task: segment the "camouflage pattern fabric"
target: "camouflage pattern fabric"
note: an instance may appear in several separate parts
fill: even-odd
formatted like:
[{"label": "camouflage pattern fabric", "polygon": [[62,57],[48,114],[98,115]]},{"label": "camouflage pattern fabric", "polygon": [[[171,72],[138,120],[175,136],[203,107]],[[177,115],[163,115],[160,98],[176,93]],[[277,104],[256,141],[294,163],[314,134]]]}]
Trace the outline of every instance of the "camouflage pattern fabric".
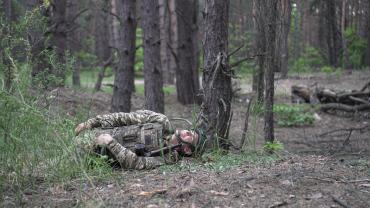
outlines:
[{"label": "camouflage pattern fabric", "polygon": [[159,123],[163,125],[163,129],[164,133],[169,133],[171,130],[171,125],[168,118],[165,115],[151,111],[147,110],[139,110],[139,111],[128,113],[124,113],[122,112],[103,115],[99,115],[94,118],[88,120],[85,123],[90,129],[100,127],[112,127],[127,126],[139,124],[154,123]]},{"label": "camouflage pattern fabric", "polygon": [[130,150],[124,147],[115,140],[113,138],[113,141],[109,143],[107,147],[108,149],[115,157],[120,164],[122,168],[127,169],[143,170],[144,169],[152,169],[164,164],[164,161],[161,160],[161,157],[140,157]]},{"label": "camouflage pattern fabric", "polygon": [[[115,113],[103,115],[99,115],[85,122],[87,128],[91,130],[82,135],[78,136],[77,142],[77,146],[82,154],[83,152],[87,153],[93,151],[96,147],[94,142],[96,137],[101,134],[110,132],[108,133],[114,138],[112,142],[108,144],[107,148],[111,154],[120,164],[123,169],[134,169],[139,170],[148,169],[152,169],[161,165],[164,164],[164,159],[160,157],[140,157],[135,154],[129,144],[119,144],[121,143],[126,143],[122,140],[124,136],[119,134],[119,130],[124,131],[126,128],[120,129],[119,127],[127,127],[128,130],[135,125],[141,125],[150,127],[152,125],[159,124],[163,126],[159,130],[165,135],[160,134],[155,140],[163,138],[157,138],[167,135],[171,132],[171,125],[168,118],[162,114],[147,110],[139,110],[139,111],[128,113]],[[139,137],[137,141],[144,140],[140,143],[146,144],[145,140],[146,136],[145,132],[146,128],[143,128],[143,132],[134,136]],[[119,128],[109,129],[105,129],[103,128],[117,127]],[[150,130],[149,133],[153,133]]]}]

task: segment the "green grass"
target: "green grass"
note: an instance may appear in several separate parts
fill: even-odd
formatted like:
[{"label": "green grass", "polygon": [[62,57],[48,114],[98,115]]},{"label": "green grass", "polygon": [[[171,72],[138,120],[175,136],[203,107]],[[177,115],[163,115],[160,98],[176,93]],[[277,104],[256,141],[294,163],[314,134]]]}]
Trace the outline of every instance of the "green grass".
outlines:
[{"label": "green grass", "polygon": [[203,154],[200,158],[195,159],[192,163],[188,163],[180,161],[177,164],[161,166],[160,169],[163,172],[172,172],[187,171],[194,172],[200,170],[206,170],[210,171],[221,172],[229,170],[235,167],[243,164],[247,162],[258,164],[266,164],[271,163],[277,160],[276,155],[267,154],[255,152],[245,152],[238,154],[230,153],[226,153],[222,151],[215,151]]},{"label": "green grass", "polygon": [[287,127],[300,126],[311,125],[314,123],[315,119],[313,115],[313,112],[310,111],[309,106],[305,105],[295,105],[281,104],[277,104],[279,105],[274,105],[274,109],[273,110],[276,117],[277,124],[280,126]]},{"label": "green grass", "polygon": [[74,139],[73,130],[75,126],[82,118],[73,118],[67,117],[65,112],[49,112],[47,106],[45,109],[41,109],[37,106],[37,102],[10,95],[0,90],[0,108],[1,106],[0,118],[0,188],[2,195],[6,190],[11,189],[12,193],[22,196],[22,191],[26,189],[31,189],[42,180],[45,186],[53,186],[53,184],[68,184],[75,180],[83,180],[87,182],[103,179],[111,178],[114,175],[112,169],[105,165],[98,165],[92,166],[88,164],[93,160],[97,164],[101,164],[100,159],[92,158],[87,154],[81,154],[77,147]]},{"label": "green grass", "polygon": [[[98,75],[98,71],[82,71],[80,75],[81,79],[81,89],[86,91],[89,92],[94,92],[94,88]],[[163,87],[163,91],[165,95],[169,95],[173,94],[177,91],[176,90],[175,86],[169,85]],[[137,96],[138,95],[143,96],[145,95],[144,88],[144,84],[135,84],[135,88]],[[113,89],[112,87],[103,85],[102,87],[102,91],[111,94],[113,94]],[[113,84],[114,80],[114,76],[111,76],[104,78],[103,82],[105,83],[109,83]],[[71,75],[67,77],[65,84],[68,86],[72,86],[72,77]],[[112,74],[111,70],[107,70],[105,74]]]}]

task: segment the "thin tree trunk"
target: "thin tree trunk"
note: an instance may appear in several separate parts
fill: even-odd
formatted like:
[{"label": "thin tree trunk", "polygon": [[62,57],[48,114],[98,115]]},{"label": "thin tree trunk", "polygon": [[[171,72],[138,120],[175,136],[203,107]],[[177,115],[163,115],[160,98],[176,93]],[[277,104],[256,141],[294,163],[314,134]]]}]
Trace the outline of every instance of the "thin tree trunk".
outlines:
[{"label": "thin tree trunk", "polygon": [[326,37],[328,45],[328,50],[329,62],[332,66],[337,67],[339,66],[339,60],[341,48],[342,43],[341,42],[340,37],[341,39],[340,31],[338,30],[336,10],[336,1],[326,1],[324,2],[325,6],[325,15],[326,23],[325,27],[327,31],[326,33]]},{"label": "thin tree trunk", "polygon": [[136,46],[135,44],[136,40],[136,28],[137,24],[136,19],[136,0],[120,0],[115,3],[122,22],[119,32],[120,37],[119,52],[119,65],[116,70],[114,84],[112,101],[111,110],[113,112],[130,112],[131,106],[131,95],[133,91],[134,73],[135,56]]},{"label": "thin tree trunk", "polygon": [[52,84],[58,86],[64,86],[64,84],[66,73],[65,65],[66,61],[65,53],[67,42],[67,25],[66,16],[67,0],[51,0],[51,5],[49,9],[50,19],[51,41],[52,48],[54,47],[58,64],[53,69],[53,73],[58,80],[56,80],[57,82]]},{"label": "thin tree trunk", "polygon": [[193,55],[193,67],[192,65],[193,73],[193,81],[195,89],[196,97],[196,102],[201,105],[201,98],[199,94],[200,85],[199,76],[199,60],[200,56],[199,41],[199,35],[198,16],[199,4],[198,0],[194,0],[193,2],[193,6],[194,10],[192,18],[192,35]]},{"label": "thin tree trunk", "polygon": [[266,66],[265,81],[266,85],[265,96],[265,113],[264,117],[265,123],[264,127],[265,141],[268,142],[274,142],[274,125],[273,121],[274,89],[274,73],[276,66],[276,60],[275,45],[276,40],[277,6],[277,1],[273,0],[263,0],[267,2],[263,5],[265,5],[265,9],[264,15],[266,19],[265,29],[266,33]]},{"label": "thin tree trunk", "polygon": [[257,102],[261,104],[264,100],[264,91],[265,85],[264,78],[265,70],[266,49],[265,28],[265,22],[263,12],[264,6],[263,2],[259,0],[255,0],[254,4],[255,6],[255,15],[256,39],[255,37],[256,44],[257,54],[265,54],[257,57],[257,70],[256,74],[254,78],[254,82],[256,87],[257,98]]},{"label": "thin tree trunk", "polygon": [[281,48],[279,65],[282,78],[286,78],[288,73],[289,50],[288,39],[290,30],[291,22],[291,17],[292,5],[290,0],[282,0],[278,2],[281,9],[280,12],[281,23],[282,25],[281,32],[282,32],[281,37]]},{"label": "thin tree trunk", "polygon": [[351,66],[350,66],[348,50],[347,46],[347,42],[346,38],[344,34],[345,34],[346,24],[346,16],[347,0],[342,0],[342,3],[341,8],[342,6],[341,15],[341,25],[342,39],[343,57],[343,68],[347,70],[351,70]]},{"label": "thin tree trunk", "polygon": [[194,80],[194,68],[193,70],[195,58],[194,55],[195,54],[193,38],[194,38],[193,31],[194,26],[192,17],[195,15],[194,0],[184,0],[176,2],[177,25],[178,37],[178,46],[176,52],[178,60],[178,66],[176,72],[176,80],[177,98],[180,103],[185,104],[192,104],[196,102],[196,90]]},{"label": "thin tree trunk", "polygon": [[201,126],[205,131],[207,139],[206,144],[210,148],[218,140],[220,147],[227,147],[225,141],[228,137],[227,133],[228,123],[230,115],[232,93],[231,86],[231,74],[228,62],[228,39],[229,1],[227,0],[206,0],[205,11],[205,28],[204,51],[204,60],[203,81],[204,97],[201,112],[203,116],[201,123]]},{"label": "thin tree trunk", "polygon": [[176,0],[168,0],[168,4],[170,23],[169,39],[169,43],[167,45],[167,49],[171,55],[168,57],[169,61],[169,73],[163,76],[166,80],[166,83],[173,84],[175,83],[176,69],[177,69],[178,61],[177,57],[176,50],[178,46],[178,42],[177,21],[176,12],[175,10]]},{"label": "thin tree trunk", "polygon": [[171,19],[169,5],[169,0],[159,0],[160,23],[160,27],[161,47],[161,53],[160,51],[161,57],[161,64],[163,72],[163,80],[165,84],[174,84],[174,80],[173,73],[170,71],[174,68],[171,68],[171,60],[172,56],[171,51],[169,47],[171,46]]},{"label": "thin tree trunk", "polygon": [[146,109],[161,113],[164,113],[164,100],[163,85],[162,72],[160,64],[160,44],[159,15],[159,8],[158,1],[147,1],[142,4],[142,17],[143,38],[144,54],[144,70],[145,92],[145,107]]},{"label": "thin tree trunk", "polygon": [[101,66],[97,82],[96,81],[95,90],[97,91],[101,90],[102,82],[105,75],[105,71],[108,64],[102,64],[109,60],[111,56],[111,50],[109,46],[110,40],[110,24],[109,20],[110,2],[107,0],[95,0],[94,4],[95,29],[94,34],[95,32],[95,52],[97,56]]},{"label": "thin tree trunk", "polygon": [[[36,88],[48,89],[50,86],[55,85],[50,78],[53,73],[53,67],[50,63],[47,55],[50,52],[51,48],[46,46],[50,43],[47,43],[48,36],[51,34],[45,34],[38,28],[33,28],[27,31],[28,35],[28,40],[31,46],[31,60],[32,68],[31,72],[32,86]],[[27,10],[31,10],[37,7],[41,8],[38,10],[43,17],[48,18],[50,23],[50,14],[48,14],[48,9],[44,7],[41,7],[42,2],[37,0],[31,0],[26,2]],[[44,53],[47,51],[48,53]]]},{"label": "thin tree trunk", "polygon": [[364,25],[365,31],[365,37],[367,40],[367,48],[365,50],[364,61],[367,66],[370,67],[370,0],[365,0],[364,5],[365,3],[365,10],[364,8],[365,14],[364,13],[365,19],[365,27]]},{"label": "thin tree trunk", "polygon": [[[77,27],[78,27],[77,23],[76,22],[77,20],[75,19],[79,12],[80,6],[80,1],[68,0],[67,5],[67,12],[68,26],[68,30],[72,31],[67,34],[68,36],[68,47],[72,55],[74,55],[80,50],[81,46],[80,41],[81,43],[80,33]],[[81,86],[80,75],[80,65],[79,60],[76,60],[76,62],[73,67],[72,74],[72,82],[73,86],[79,87]]]}]

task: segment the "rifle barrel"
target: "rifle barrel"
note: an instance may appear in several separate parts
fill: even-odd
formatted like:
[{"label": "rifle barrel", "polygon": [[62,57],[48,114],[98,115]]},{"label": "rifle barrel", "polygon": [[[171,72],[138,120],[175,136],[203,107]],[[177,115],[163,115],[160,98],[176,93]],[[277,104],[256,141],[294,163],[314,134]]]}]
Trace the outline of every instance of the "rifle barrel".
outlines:
[{"label": "rifle barrel", "polygon": [[181,142],[180,144],[173,145],[164,147],[160,149],[151,151],[146,153],[145,154],[146,158],[147,157],[159,156],[161,153],[162,151],[164,155],[165,154],[169,152],[169,151],[182,146]]}]

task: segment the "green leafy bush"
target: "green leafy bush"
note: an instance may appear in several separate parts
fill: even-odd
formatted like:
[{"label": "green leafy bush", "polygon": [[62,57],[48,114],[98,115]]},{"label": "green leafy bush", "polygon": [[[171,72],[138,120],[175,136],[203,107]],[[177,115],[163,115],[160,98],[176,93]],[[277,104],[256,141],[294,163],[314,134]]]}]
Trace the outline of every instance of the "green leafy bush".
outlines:
[{"label": "green leafy bush", "polygon": [[266,152],[270,152],[275,153],[283,150],[284,148],[284,147],[283,143],[282,143],[278,141],[273,141],[275,142],[266,142],[263,147]]},{"label": "green leafy bush", "polygon": [[283,105],[275,105],[273,110],[277,118],[277,124],[280,126],[288,127],[297,126],[309,125],[314,123],[315,119],[312,112],[309,112],[301,106],[296,105],[294,106],[282,104]]},{"label": "green leafy bush", "polygon": [[325,66],[321,67],[321,70],[320,71],[324,73],[328,73],[329,74],[334,72],[335,70],[335,68],[330,66]]},{"label": "green leafy bush", "polygon": [[292,71],[297,72],[311,72],[314,70],[316,70],[325,64],[323,57],[318,50],[312,47],[306,47],[304,52],[301,57],[296,60],[292,63]]},{"label": "green leafy bush", "polygon": [[363,56],[367,46],[367,41],[358,35],[355,27],[350,27],[345,30],[344,35],[347,41],[348,52],[349,56],[349,60],[352,66],[356,69],[357,69],[361,68]]}]

